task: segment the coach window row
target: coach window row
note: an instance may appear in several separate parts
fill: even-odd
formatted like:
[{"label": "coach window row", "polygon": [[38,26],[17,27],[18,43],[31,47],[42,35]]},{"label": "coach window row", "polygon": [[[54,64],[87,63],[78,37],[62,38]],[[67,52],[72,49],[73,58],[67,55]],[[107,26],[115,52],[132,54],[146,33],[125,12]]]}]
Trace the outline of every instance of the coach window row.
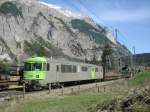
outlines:
[{"label": "coach window row", "polygon": [[61,72],[66,73],[73,73],[77,72],[77,67],[74,65],[61,65]]},{"label": "coach window row", "polygon": [[[87,72],[88,71],[88,67],[82,66],[81,69],[83,72]],[[96,72],[98,72],[98,68],[93,69],[95,68],[92,69]]]}]

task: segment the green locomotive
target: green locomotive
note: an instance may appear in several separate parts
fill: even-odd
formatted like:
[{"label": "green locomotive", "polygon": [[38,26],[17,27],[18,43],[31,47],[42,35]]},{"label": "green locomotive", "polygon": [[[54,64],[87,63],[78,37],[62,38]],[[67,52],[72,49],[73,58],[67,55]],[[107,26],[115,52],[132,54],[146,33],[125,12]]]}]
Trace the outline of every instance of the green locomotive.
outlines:
[{"label": "green locomotive", "polygon": [[27,59],[24,64],[25,69],[24,72],[24,79],[27,80],[42,80],[46,78],[46,74],[47,70],[48,67],[46,66],[48,65],[47,62],[46,58],[42,57],[33,57],[28,59]]},{"label": "green locomotive", "polygon": [[35,90],[39,89],[37,90],[41,89],[41,84],[40,86],[39,80],[44,80],[46,78],[48,67],[49,69],[48,64],[49,66],[47,59],[43,57],[32,57],[27,59],[26,59],[24,63],[24,73],[23,78],[26,84],[26,88],[31,90]]}]

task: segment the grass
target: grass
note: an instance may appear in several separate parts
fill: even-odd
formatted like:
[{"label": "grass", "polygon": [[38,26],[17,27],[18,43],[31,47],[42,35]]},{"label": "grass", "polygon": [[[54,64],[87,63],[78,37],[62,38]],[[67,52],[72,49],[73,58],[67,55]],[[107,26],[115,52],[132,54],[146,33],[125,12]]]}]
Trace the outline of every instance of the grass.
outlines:
[{"label": "grass", "polygon": [[143,105],[139,103],[139,105],[137,102],[137,104],[133,106],[133,111],[136,112],[150,112],[150,106],[148,105]]},{"label": "grass", "polygon": [[[121,99],[127,96],[128,96],[128,90],[135,86],[143,85],[147,79],[150,79],[150,72],[146,72],[136,75],[134,78],[129,80],[130,81],[125,81],[125,82],[130,84],[132,86],[128,86],[128,88],[124,85],[124,81],[121,81],[115,83],[110,85],[113,89],[111,92],[107,91],[108,92],[103,92],[99,93],[95,92],[95,88],[84,90],[77,94],[74,94],[66,96],[50,96],[44,97],[44,96],[39,98],[39,97],[30,98],[18,101],[15,101],[17,100],[1,105],[0,103],[0,112],[96,112],[97,108],[103,107],[112,102],[114,98],[118,98]],[[133,108],[137,111],[141,109],[141,105],[138,105]],[[146,105],[142,106],[145,110],[145,112],[147,112],[148,109],[149,111],[149,107],[143,107]]]},{"label": "grass", "polygon": [[132,86],[138,86],[143,85],[145,81],[150,80],[150,72],[148,71],[146,72],[144,72],[136,75],[133,79],[129,80],[129,84]]},{"label": "grass", "polygon": [[89,94],[82,94],[78,96],[66,96],[62,97],[60,96],[56,97],[52,97],[45,99],[34,99],[27,101],[23,101],[16,104],[12,105],[7,108],[7,110],[3,110],[1,107],[2,111],[0,109],[0,112],[6,112],[4,111],[11,112],[86,112],[90,111],[91,108],[95,108],[97,104],[102,104],[100,103],[111,101],[112,99],[113,98],[111,94],[106,93],[102,94],[99,94],[95,93],[91,94],[87,93]]}]

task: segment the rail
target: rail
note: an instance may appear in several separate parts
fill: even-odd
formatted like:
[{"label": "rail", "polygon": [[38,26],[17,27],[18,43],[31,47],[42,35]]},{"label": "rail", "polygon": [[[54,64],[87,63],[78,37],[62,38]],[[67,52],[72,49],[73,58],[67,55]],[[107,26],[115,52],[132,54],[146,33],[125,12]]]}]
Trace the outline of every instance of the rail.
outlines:
[{"label": "rail", "polygon": [[[119,80],[114,80],[102,82],[97,82],[85,84],[66,87],[65,88],[62,84],[60,88],[54,89],[51,88],[51,84],[50,83],[47,90],[40,91],[28,92],[25,91],[25,82],[23,85],[19,86],[11,86],[10,85],[9,90],[0,92],[0,101],[3,101],[11,99],[17,97],[25,98],[32,97],[48,95],[62,95],[73,94],[77,94],[84,90],[92,89],[95,88],[95,92],[107,92],[108,90],[110,91],[113,89],[108,87],[111,85],[112,85],[112,83],[124,80],[125,79],[117,79]],[[21,89],[21,91],[16,91],[16,89]]]}]

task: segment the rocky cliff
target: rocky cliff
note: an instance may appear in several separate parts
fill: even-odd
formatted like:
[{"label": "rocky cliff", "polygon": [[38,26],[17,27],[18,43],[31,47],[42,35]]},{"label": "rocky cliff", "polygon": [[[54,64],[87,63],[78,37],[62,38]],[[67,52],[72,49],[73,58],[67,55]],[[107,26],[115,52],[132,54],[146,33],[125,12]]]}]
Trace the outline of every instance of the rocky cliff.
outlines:
[{"label": "rocky cliff", "polygon": [[31,0],[1,0],[0,3],[0,60],[7,61],[15,61],[22,60],[27,57],[32,56],[42,56],[59,58],[80,59],[82,60],[86,58],[91,59],[96,53],[96,57],[100,60],[101,59],[102,49],[101,49],[105,44],[109,44],[114,47],[114,50],[122,55],[128,55],[130,52],[119,43],[115,41],[115,38],[113,37],[111,32],[101,26],[96,24],[91,18],[80,15],[82,14],[75,13],[57,6]]}]

